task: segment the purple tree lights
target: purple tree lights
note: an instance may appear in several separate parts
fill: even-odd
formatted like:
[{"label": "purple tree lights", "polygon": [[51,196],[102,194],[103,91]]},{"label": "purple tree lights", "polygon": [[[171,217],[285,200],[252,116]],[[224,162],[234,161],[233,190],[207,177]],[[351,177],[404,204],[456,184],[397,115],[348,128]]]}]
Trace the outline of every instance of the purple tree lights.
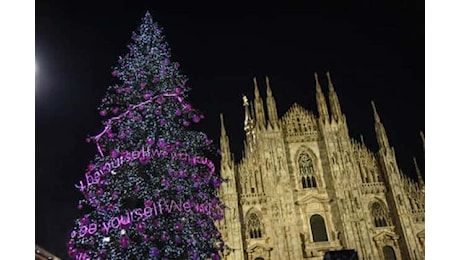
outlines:
[{"label": "purple tree lights", "polygon": [[83,178],[76,186],[84,194],[77,207],[82,213],[82,217],[76,220],[67,245],[70,258],[78,259],[218,259],[221,248],[215,245],[222,243],[220,235],[213,222],[223,217],[223,205],[217,196],[217,189],[223,181],[215,171],[213,160],[218,159],[218,154],[205,134],[193,130],[189,125],[199,123],[204,117],[187,102],[189,89],[186,85],[187,78],[179,72],[179,64],[171,60],[170,51],[159,26],[153,22],[150,14],[146,13],[137,31],[132,35],[127,54],[119,59],[111,74],[119,83],[109,86],[98,112],[103,119],[103,129],[99,134],[85,138],[87,142],[96,144],[97,152],[94,159],[88,166]]}]

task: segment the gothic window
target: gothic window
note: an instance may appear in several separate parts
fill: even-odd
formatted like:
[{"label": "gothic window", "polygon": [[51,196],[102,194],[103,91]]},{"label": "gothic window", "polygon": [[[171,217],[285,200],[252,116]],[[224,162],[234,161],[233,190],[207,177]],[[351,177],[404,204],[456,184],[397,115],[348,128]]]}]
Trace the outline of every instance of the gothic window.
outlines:
[{"label": "gothic window", "polygon": [[317,185],[314,168],[312,159],[309,155],[305,153],[301,153],[298,160],[300,177],[301,179],[302,188],[313,188],[317,187]]},{"label": "gothic window", "polygon": [[384,260],[396,260],[396,255],[394,249],[390,246],[384,246],[383,248]]},{"label": "gothic window", "polygon": [[312,187],[317,187],[316,181],[314,175],[313,177],[312,175],[311,180]]},{"label": "gothic window", "polygon": [[313,242],[317,242],[328,241],[327,233],[324,220],[322,216],[315,214],[310,219],[310,224],[313,238]]},{"label": "gothic window", "polygon": [[260,238],[262,237],[261,226],[260,221],[257,215],[258,214],[252,213],[249,216],[248,221],[248,225],[249,237],[252,239],[256,238]]},{"label": "gothic window", "polygon": [[307,184],[307,180],[308,176],[306,179],[303,175],[301,179],[302,181],[302,188],[307,188],[308,187]]},{"label": "gothic window", "polygon": [[384,227],[389,225],[386,213],[385,213],[384,209],[379,202],[374,202],[372,205],[371,209],[371,213],[374,220],[374,223],[376,227]]}]

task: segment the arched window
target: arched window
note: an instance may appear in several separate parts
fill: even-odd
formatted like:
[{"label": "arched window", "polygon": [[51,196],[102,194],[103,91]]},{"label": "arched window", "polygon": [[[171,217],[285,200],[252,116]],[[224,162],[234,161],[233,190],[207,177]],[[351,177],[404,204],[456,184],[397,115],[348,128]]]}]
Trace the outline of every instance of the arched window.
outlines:
[{"label": "arched window", "polygon": [[396,256],[395,252],[393,248],[389,246],[384,246],[383,248],[384,260],[396,260]]},{"label": "arched window", "polygon": [[314,168],[312,158],[306,153],[302,152],[300,155],[298,160],[300,177],[302,185],[302,188],[312,188],[317,187],[317,183],[316,181]]},{"label": "arched window", "polygon": [[380,203],[378,202],[374,202],[371,207],[371,213],[374,220],[374,223],[376,227],[381,227],[388,226],[388,219],[384,209]]},{"label": "arched window", "polygon": [[249,216],[248,220],[248,224],[247,226],[249,231],[249,235],[251,239],[260,238],[262,237],[261,226],[260,221],[257,215],[258,214],[252,213]]},{"label": "arched window", "polygon": [[303,177],[302,175],[301,181],[302,179],[302,188],[307,188],[308,187],[307,184],[307,180],[304,175]]},{"label": "arched window", "polygon": [[316,214],[310,217],[310,224],[313,238],[313,242],[317,242],[328,241],[328,238],[324,220],[322,216]]},{"label": "arched window", "polygon": [[311,179],[312,187],[317,187],[316,180],[314,176],[312,176]]}]

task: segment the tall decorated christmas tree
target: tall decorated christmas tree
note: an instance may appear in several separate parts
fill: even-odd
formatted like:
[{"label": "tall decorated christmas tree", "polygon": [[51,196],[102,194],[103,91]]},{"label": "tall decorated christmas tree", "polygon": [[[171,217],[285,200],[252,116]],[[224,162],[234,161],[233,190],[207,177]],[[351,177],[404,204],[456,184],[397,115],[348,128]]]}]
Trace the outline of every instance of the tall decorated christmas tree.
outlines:
[{"label": "tall decorated christmas tree", "polygon": [[218,152],[204,133],[194,130],[194,125],[204,117],[189,103],[187,93],[191,90],[186,84],[187,78],[179,72],[179,64],[171,61],[170,50],[160,29],[147,11],[137,31],[133,32],[127,54],[119,59],[112,72],[117,84],[110,85],[99,109],[104,126],[100,134],[86,138],[98,148],[95,158],[88,166],[84,175],[76,186],[82,193],[84,198],[79,201],[78,207],[82,212],[82,217],[76,220],[68,242],[69,255],[74,259],[217,259],[224,244],[214,222],[222,219],[224,206],[217,196],[217,190],[223,181],[216,171],[213,163],[218,157]]}]

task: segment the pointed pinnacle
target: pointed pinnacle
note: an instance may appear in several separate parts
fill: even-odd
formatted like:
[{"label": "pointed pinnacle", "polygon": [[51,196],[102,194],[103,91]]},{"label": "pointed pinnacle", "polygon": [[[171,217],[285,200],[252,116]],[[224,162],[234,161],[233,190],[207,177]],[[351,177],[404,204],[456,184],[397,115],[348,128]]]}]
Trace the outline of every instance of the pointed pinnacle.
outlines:
[{"label": "pointed pinnacle", "polygon": [[256,77],[254,77],[253,80],[255,88],[255,96],[256,98],[259,97],[259,92],[257,82]]},{"label": "pointed pinnacle", "polygon": [[250,125],[252,120],[251,116],[250,111],[249,103],[247,98],[244,94],[243,97],[243,102],[245,114],[244,125],[244,130],[246,131]]},{"label": "pointed pinnacle", "polygon": [[224,122],[223,114],[221,113],[220,113],[221,129],[221,136],[226,136],[226,132]]},{"label": "pointed pinnacle", "polygon": [[316,90],[319,94],[320,93],[322,92],[321,89],[320,83],[319,82],[318,75],[315,71],[314,75],[315,79]]},{"label": "pointed pinnacle", "polygon": [[331,76],[329,71],[327,71],[326,74],[328,81],[329,91],[332,92],[334,91],[333,82],[332,84]]},{"label": "pointed pinnacle", "polygon": [[364,139],[362,134],[360,134],[360,139],[362,144],[364,144]]},{"label": "pointed pinnacle", "polygon": [[376,122],[380,122],[380,118],[378,114],[373,100],[371,100],[371,104],[373,109],[374,117],[374,118]]},{"label": "pointed pinnacle", "polygon": [[419,183],[422,185],[424,184],[424,182],[420,172],[420,169],[419,168],[415,157],[413,157],[413,159],[417,175]]},{"label": "pointed pinnacle", "polygon": [[267,96],[272,96],[272,92],[270,86],[270,84],[268,76],[265,77],[267,88]]},{"label": "pointed pinnacle", "polygon": [[420,135],[423,143],[423,147],[425,150],[425,139],[423,131],[420,131]]}]

